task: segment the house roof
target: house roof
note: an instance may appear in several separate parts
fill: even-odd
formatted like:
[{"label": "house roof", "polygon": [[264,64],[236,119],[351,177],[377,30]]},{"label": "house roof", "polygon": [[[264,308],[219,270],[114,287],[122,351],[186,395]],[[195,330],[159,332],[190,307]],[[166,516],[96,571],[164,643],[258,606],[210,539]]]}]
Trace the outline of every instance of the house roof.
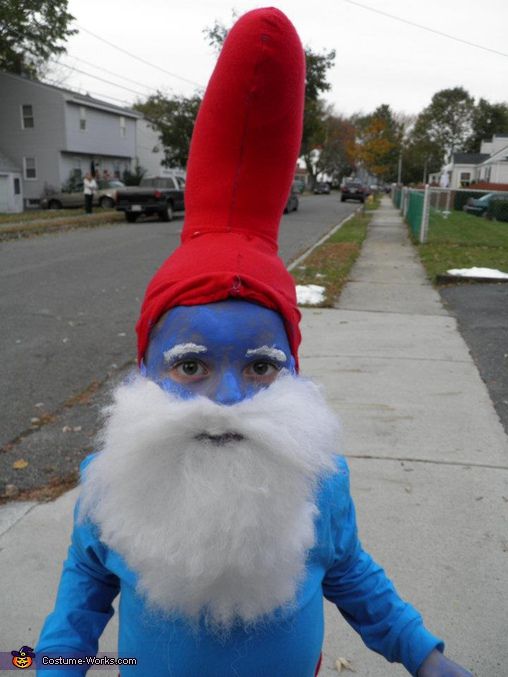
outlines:
[{"label": "house roof", "polygon": [[[508,145],[501,147],[496,153],[491,155],[484,161],[481,163],[484,165],[501,161],[506,161],[508,158]],[[508,138],[508,135],[505,136]]]},{"label": "house roof", "polygon": [[453,153],[453,164],[467,164],[476,165],[481,163],[485,160],[491,156],[489,154],[481,153]]},{"label": "house roof", "polygon": [[0,75],[5,76],[32,83],[36,86],[56,91],[62,94],[66,100],[79,105],[85,105],[103,110],[121,114],[127,117],[141,118],[144,116],[139,112],[126,107],[122,107],[91,96],[87,94],[82,94],[73,90],[52,85],[33,79],[11,73],[0,71]]},{"label": "house roof", "polygon": [[20,172],[20,169],[12,159],[8,156],[0,149],[0,171],[15,172]]}]

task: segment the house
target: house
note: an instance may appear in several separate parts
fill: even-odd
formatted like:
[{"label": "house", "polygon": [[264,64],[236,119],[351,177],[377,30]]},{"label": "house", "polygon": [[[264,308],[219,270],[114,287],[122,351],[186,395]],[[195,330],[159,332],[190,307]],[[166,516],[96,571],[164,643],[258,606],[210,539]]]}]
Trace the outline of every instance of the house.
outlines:
[{"label": "house", "polygon": [[73,178],[80,178],[91,169],[114,176],[121,177],[124,171],[132,169],[136,157],[137,121],[143,117],[141,113],[65,89],[9,73],[0,72],[0,148],[21,171],[24,206],[35,206],[46,191],[59,190]]},{"label": "house", "polygon": [[161,141],[159,133],[155,129],[149,120],[143,118],[136,121],[136,161],[139,166],[144,169],[146,176],[162,176],[163,162],[165,158],[164,147]]},{"label": "house", "polygon": [[481,147],[482,152],[490,154],[484,161],[477,167],[477,181],[499,184],[504,184],[508,183],[508,134],[496,134],[490,142],[483,141]]},{"label": "house", "polygon": [[449,175],[449,187],[453,189],[464,188],[474,183],[483,182],[498,184],[508,183],[508,134],[497,134],[489,141],[482,141],[479,153],[453,153],[451,164],[444,169]]},{"label": "house", "polygon": [[0,149],[0,213],[22,212],[23,208],[22,185],[22,176],[20,168],[4,153]]}]

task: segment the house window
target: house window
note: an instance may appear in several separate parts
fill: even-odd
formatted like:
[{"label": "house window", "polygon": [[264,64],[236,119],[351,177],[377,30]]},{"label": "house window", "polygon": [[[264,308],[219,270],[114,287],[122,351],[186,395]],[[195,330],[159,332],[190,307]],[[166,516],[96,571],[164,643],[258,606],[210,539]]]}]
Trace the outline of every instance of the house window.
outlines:
[{"label": "house window", "polygon": [[119,121],[120,119],[120,135],[121,137],[125,137],[126,135],[126,121],[124,116],[120,116]]},{"label": "house window", "polygon": [[81,158],[74,158],[73,162],[72,175],[73,177],[77,179],[81,179],[82,177]]},{"label": "house window", "polygon": [[121,178],[121,174],[120,165],[119,161],[114,161],[113,164],[113,169],[114,177],[119,179]]},{"label": "house window", "polygon": [[21,105],[22,113],[22,125],[24,129],[30,128],[34,128],[34,122],[33,109],[32,105]]},{"label": "house window", "polygon": [[85,107],[80,107],[79,110],[80,117],[79,124],[79,128],[82,132],[86,130],[86,111]]},{"label": "house window", "polygon": [[14,193],[15,195],[19,195],[21,192],[20,179],[18,178],[14,178]]},{"label": "house window", "polygon": [[469,172],[461,172],[460,175],[460,183],[461,187],[465,187],[470,185],[471,181],[471,173]]},{"label": "house window", "polygon": [[37,180],[36,161],[34,157],[23,157],[24,165],[24,175],[25,179],[30,180]]}]

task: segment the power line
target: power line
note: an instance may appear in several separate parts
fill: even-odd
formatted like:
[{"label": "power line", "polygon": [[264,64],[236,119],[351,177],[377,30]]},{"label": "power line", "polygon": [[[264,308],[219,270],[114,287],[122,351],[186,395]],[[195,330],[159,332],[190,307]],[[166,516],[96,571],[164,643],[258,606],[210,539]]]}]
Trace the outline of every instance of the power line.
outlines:
[{"label": "power line", "polygon": [[74,60],[92,67],[107,74],[112,75],[119,78],[136,85],[150,89],[154,89],[145,84],[127,77],[115,72],[109,70],[103,67],[72,55],[67,53],[66,56]]},{"label": "power line", "polygon": [[80,69],[74,67],[60,62],[55,62],[54,60],[50,60],[52,62],[76,72],[100,81],[105,83],[135,94],[139,96],[146,97],[148,94],[137,91],[125,86],[115,83],[111,81],[89,73]]},{"label": "power line", "polygon": [[452,40],[486,51],[508,58],[508,53],[504,53],[494,49],[480,45],[429,27],[417,23],[391,14],[360,3],[353,0],[343,0],[344,2],[392,19],[411,26],[416,27]]},{"label": "power line", "polygon": [[87,29],[78,25],[79,30],[85,32],[104,43],[131,57],[168,75],[175,78],[203,89],[203,85],[194,81],[168,71],[163,68],[144,59],[116,45]]},{"label": "power line", "polygon": [[[65,89],[65,91],[72,92],[85,96],[86,95],[92,95],[97,97],[100,99],[107,99],[124,104],[124,107],[131,108],[133,103],[122,99],[101,93],[88,90],[87,89],[84,93],[80,92],[75,88],[71,90],[71,89],[63,87],[60,83],[46,79],[43,82],[43,84],[48,84],[52,86],[56,87],[60,89]],[[81,87],[82,91],[86,88]]]}]

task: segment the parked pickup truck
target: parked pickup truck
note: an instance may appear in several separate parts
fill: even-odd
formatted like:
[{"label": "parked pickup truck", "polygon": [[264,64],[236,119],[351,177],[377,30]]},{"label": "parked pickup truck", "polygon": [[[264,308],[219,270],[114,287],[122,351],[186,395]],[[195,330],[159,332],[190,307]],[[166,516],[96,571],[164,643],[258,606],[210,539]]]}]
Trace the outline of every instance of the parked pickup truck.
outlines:
[{"label": "parked pickup truck", "polygon": [[172,177],[148,177],[141,180],[140,186],[127,187],[116,192],[116,210],[124,212],[126,220],[131,223],[135,222],[139,216],[157,214],[161,221],[171,221],[175,212],[184,211],[184,192],[185,182],[183,178],[179,176]]}]

